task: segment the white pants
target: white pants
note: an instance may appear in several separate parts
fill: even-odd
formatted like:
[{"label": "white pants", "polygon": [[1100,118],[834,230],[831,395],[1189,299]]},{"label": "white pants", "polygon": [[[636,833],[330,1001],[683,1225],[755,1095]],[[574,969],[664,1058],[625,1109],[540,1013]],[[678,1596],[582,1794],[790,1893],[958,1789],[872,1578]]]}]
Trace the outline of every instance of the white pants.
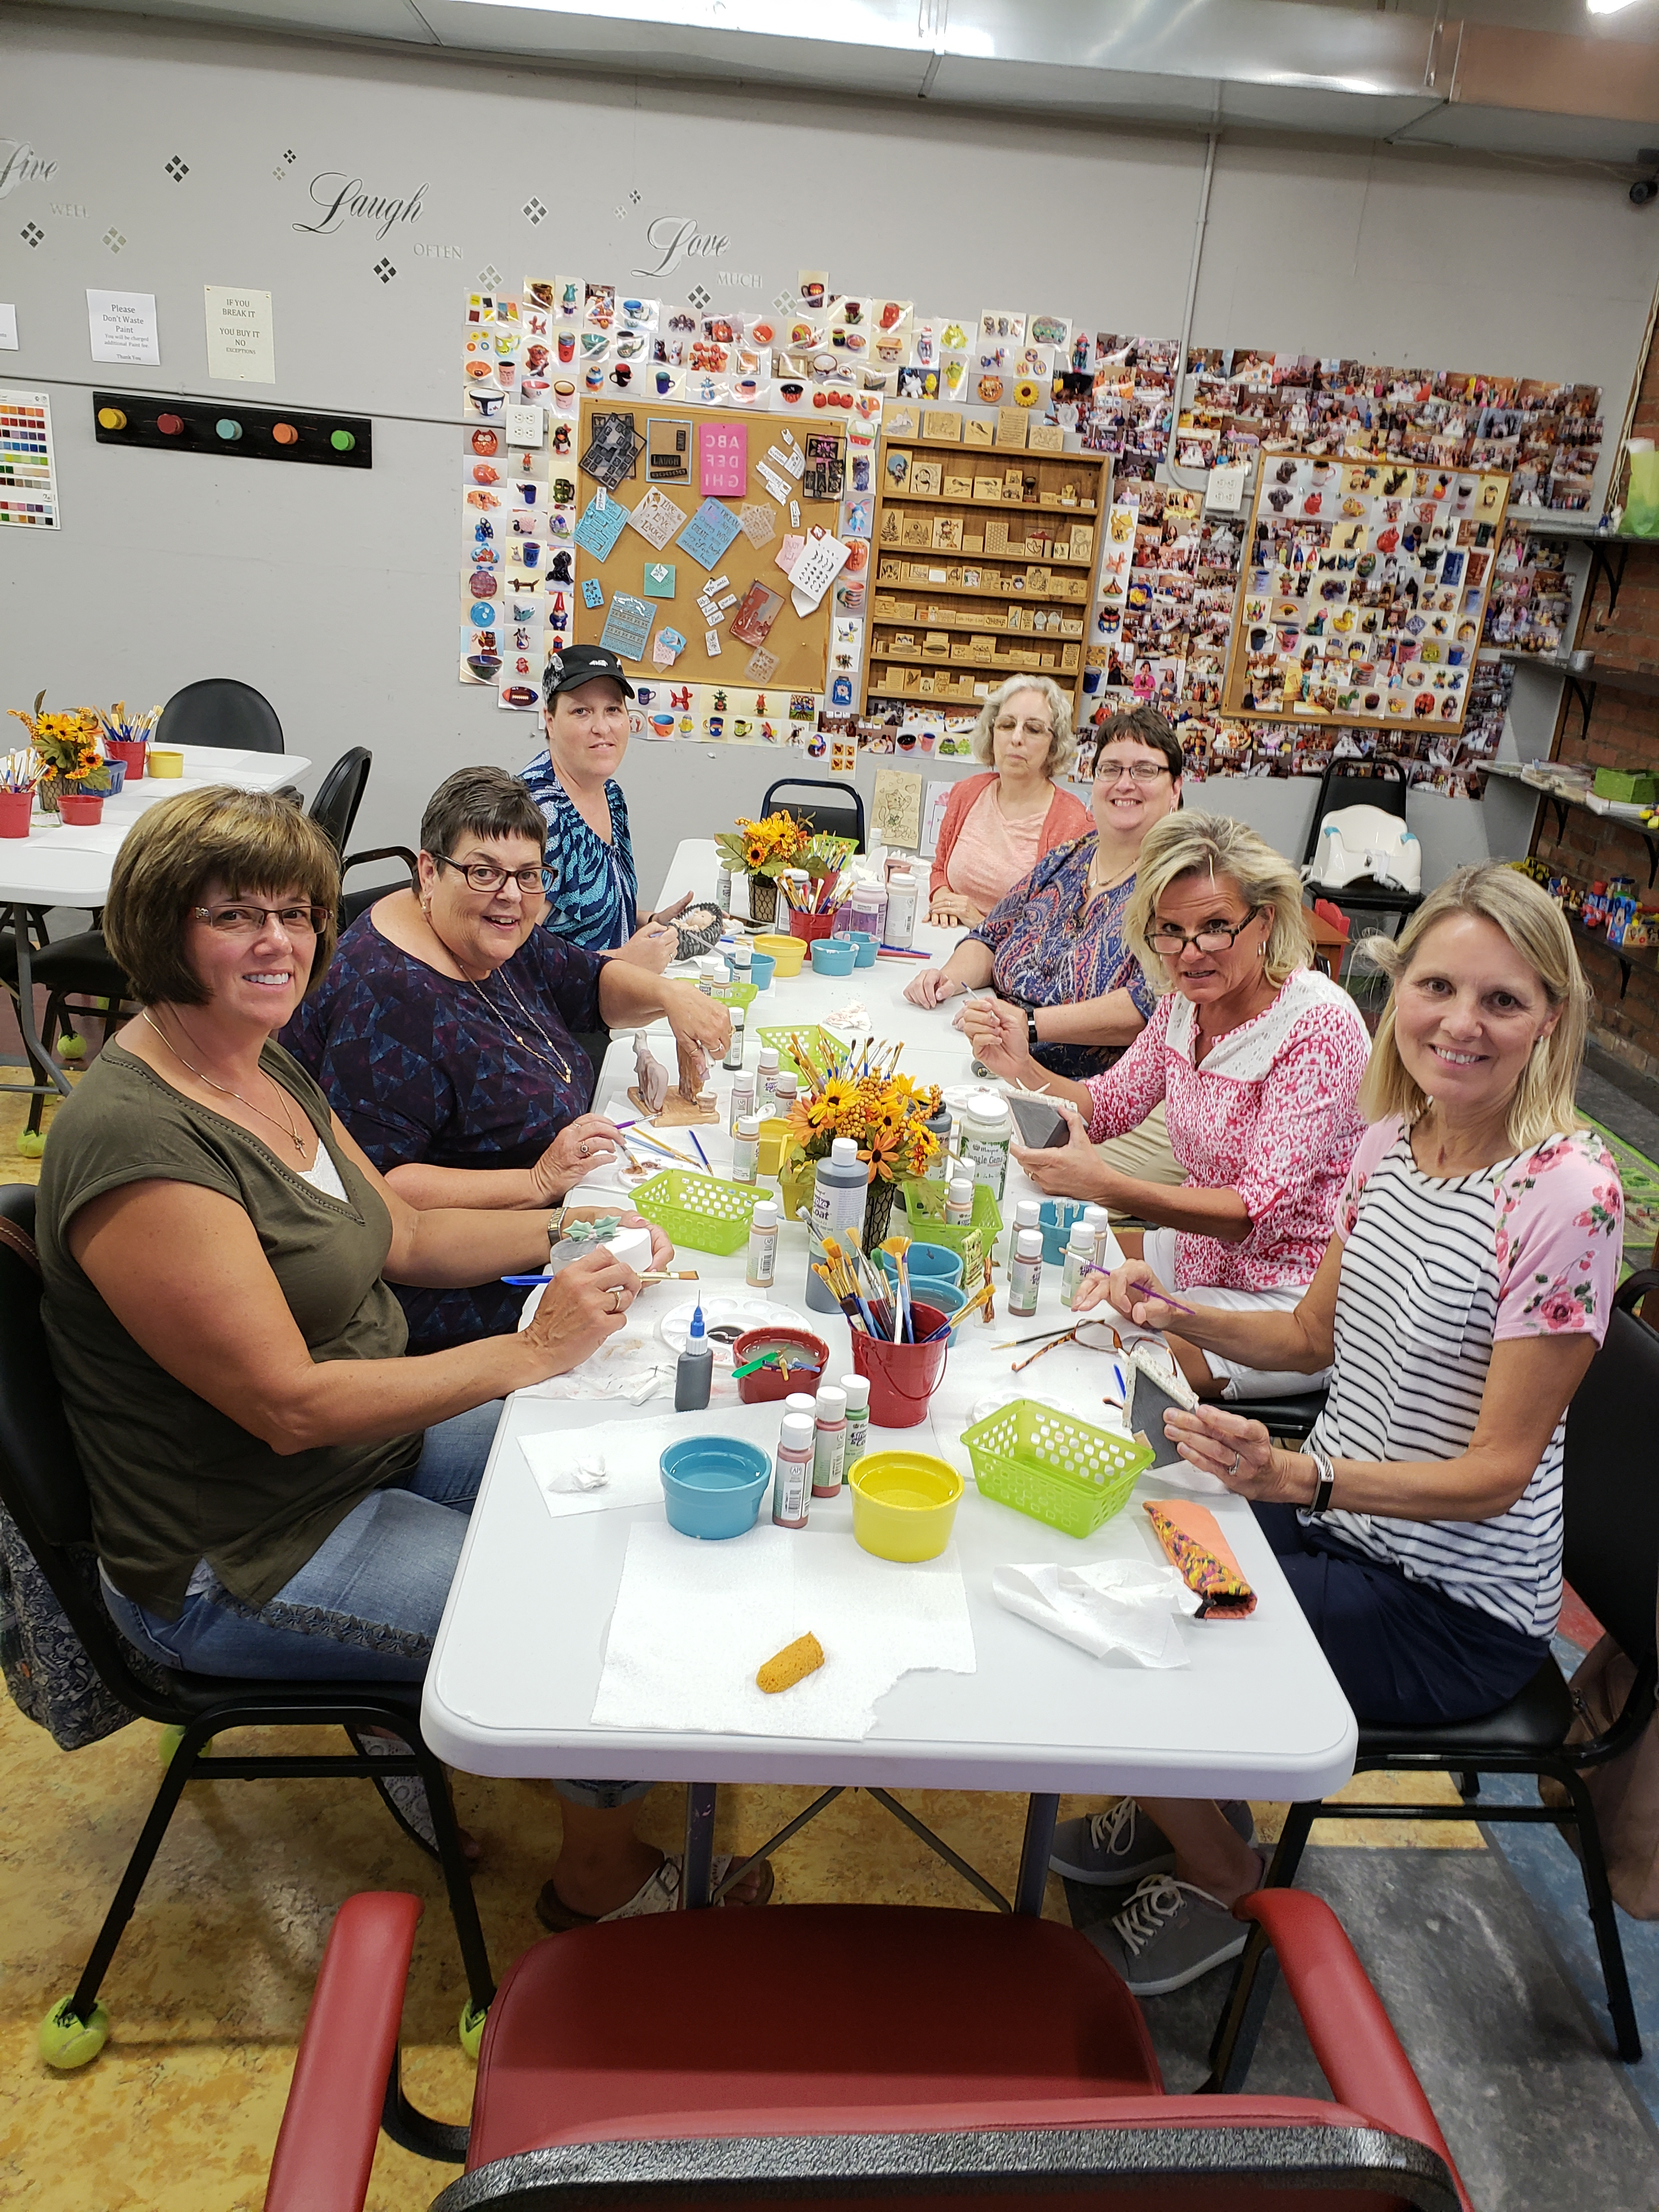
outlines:
[{"label": "white pants", "polygon": [[[1327,1386],[1332,1370],[1328,1367],[1314,1374],[1255,1370],[1207,1350],[1202,1354],[1213,1374],[1226,1383],[1222,1396],[1230,1401],[1309,1394]],[[1229,1311],[1291,1311],[1301,1302],[1305,1285],[1251,1291],[1200,1286],[1181,1290],[1177,1294],[1184,1300]],[[1176,1231],[1164,1226],[1146,1231],[1143,1248],[1146,1260],[1163,1285],[1176,1291]]]}]

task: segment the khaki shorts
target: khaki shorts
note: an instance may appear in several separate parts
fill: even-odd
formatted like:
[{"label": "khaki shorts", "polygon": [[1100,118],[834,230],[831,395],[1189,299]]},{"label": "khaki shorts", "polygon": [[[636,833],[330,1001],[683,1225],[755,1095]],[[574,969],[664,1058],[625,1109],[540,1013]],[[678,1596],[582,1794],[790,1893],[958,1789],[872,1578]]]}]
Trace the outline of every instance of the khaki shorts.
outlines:
[{"label": "khaki shorts", "polygon": [[[1164,1186],[1181,1186],[1186,1180],[1185,1173],[1174,1157],[1166,1133],[1164,1104],[1160,1100],[1139,1127],[1104,1141],[1097,1148],[1105,1164],[1117,1172],[1136,1179]],[[1135,1218],[1130,1211],[1109,1207],[1109,1216],[1115,1222]]]}]

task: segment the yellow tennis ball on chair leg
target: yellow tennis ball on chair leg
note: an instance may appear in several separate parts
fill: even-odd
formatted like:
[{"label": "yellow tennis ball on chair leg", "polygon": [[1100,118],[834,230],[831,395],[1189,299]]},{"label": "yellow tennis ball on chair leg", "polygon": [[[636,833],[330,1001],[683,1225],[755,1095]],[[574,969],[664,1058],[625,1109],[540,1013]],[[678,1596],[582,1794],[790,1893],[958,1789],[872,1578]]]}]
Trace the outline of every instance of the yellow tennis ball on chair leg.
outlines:
[{"label": "yellow tennis ball on chair leg", "polygon": [[77,1063],[84,1060],[86,1054],[86,1042],[82,1036],[71,1034],[60,1038],[58,1047],[58,1056],[65,1061]]},{"label": "yellow tennis ball on chair leg", "polygon": [[487,2008],[475,2007],[470,1999],[463,2005],[458,2024],[458,2035],[460,2045],[466,2056],[476,2063],[488,2016]]},{"label": "yellow tennis ball on chair leg", "polygon": [[103,2048],[109,2033],[109,2017],[102,2002],[94,2003],[89,2020],[83,2022],[72,2008],[72,1998],[65,1996],[42,2021],[38,2034],[39,2054],[46,2063],[58,2070],[73,2070],[90,2063]]},{"label": "yellow tennis ball on chair leg", "polygon": [[21,1158],[38,1158],[44,1153],[45,1133],[25,1129],[19,1135],[15,1146],[16,1155]]}]

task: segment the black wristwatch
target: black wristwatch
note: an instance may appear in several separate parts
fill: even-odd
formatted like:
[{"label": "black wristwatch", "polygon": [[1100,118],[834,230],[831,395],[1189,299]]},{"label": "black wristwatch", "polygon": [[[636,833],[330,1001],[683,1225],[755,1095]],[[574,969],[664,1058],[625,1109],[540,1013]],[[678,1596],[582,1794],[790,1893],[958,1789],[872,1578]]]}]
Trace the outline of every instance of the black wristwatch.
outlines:
[{"label": "black wristwatch", "polygon": [[1035,1008],[1027,1007],[1026,1012],[1028,1050],[1035,1054],[1040,1042]]},{"label": "black wristwatch", "polygon": [[1308,1509],[1311,1517],[1322,1517],[1331,1510],[1335,1476],[1333,1463],[1329,1455],[1316,1447],[1310,1445],[1304,1447],[1316,1467],[1316,1479],[1315,1495]]}]

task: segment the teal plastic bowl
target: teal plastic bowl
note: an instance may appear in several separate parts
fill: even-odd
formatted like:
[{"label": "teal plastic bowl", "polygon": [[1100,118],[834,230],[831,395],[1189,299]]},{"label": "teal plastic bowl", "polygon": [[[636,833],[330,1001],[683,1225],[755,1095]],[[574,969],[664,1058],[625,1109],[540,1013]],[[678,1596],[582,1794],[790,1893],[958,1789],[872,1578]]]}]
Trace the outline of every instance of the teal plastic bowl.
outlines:
[{"label": "teal plastic bowl", "polygon": [[849,938],[824,937],[815,940],[811,945],[811,960],[815,973],[833,977],[843,977],[852,974],[857,957],[857,948]]},{"label": "teal plastic bowl", "polygon": [[963,1261],[960,1254],[949,1247],[925,1243],[919,1238],[913,1241],[907,1255],[907,1267],[914,1281],[926,1281],[930,1286],[945,1285],[960,1286],[963,1278]]},{"label": "teal plastic bowl", "polygon": [[851,943],[856,947],[855,966],[860,969],[873,967],[876,961],[878,940],[873,934],[860,931],[848,931],[843,940]]},{"label": "teal plastic bowl", "polygon": [[666,1448],[659,1462],[667,1521],[678,1532],[699,1540],[720,1540],[741,1535],[753,1527],[772,1472],[770,1461],[760,1449],[738,1439],[712,1436],[690,1438]]},{"label": "teal plastic bowl", "polygon": [[1044,1201],[1040,1207],[1039,1217],[1045,1262],[1051,1266],[1061,1265],[1064,1261],[1072,1226],[1081,1218],[1085,1209],[1084,1201],[1061,1199]]},{"label": "teal plastic bowl", "polygon": [[751,956],[749,977],[758,993],[767,991],[772,985],[775,967],[775,959],[774,956],[754,952]]}]

